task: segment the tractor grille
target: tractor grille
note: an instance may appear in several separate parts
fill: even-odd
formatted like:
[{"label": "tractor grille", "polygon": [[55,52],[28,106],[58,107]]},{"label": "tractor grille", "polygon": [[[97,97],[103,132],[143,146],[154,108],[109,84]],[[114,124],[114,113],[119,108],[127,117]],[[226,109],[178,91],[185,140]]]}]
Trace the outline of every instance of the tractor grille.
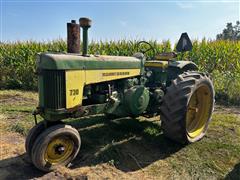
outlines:
[{"label": "tractor grille", "polygon": [[65,71],[61,70],[55,71],[57,70],[44,70],[43,73],[43,78],[44,96],[44,104],[45,108],[56,109],[58,109],[65,108],[66,104],[66,99],[65,76]]}]

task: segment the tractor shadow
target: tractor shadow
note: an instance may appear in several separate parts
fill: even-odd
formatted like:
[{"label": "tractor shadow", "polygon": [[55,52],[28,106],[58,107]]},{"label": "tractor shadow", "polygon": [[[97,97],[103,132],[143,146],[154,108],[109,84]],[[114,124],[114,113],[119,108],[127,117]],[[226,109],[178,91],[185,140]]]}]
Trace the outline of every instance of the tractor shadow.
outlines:
[{"label": "tractor shadow", "polygon": [[8,180],[9,179],[20,180],[25,179],[29,179],[41,177],[45,174],[34,167],[34,166],[30,161],[26,153],[22,154],[24,155],[20,155],[15,157],[7,158],[9,159],[0,160],[0,179],[4,180],[4,179]]},{"label": "tractor shadow", "polygon": [[224,179],[227,180],[235,180],[233,179],[239,180],[240,178],[240,163],[239,163],[235,165],[232,171],[228,173]]},{"label": "tractor shadow", "polygon": [[110,120],[104,116],[96,116],[92,117],[70,121],[71,125],[77,128],[81,136],[82,144],[79,154],[72,164],[71,169],[87,166],[92,166],[103,163],[109,163],[124,172],[132,172],[143,168],[151,164],[156,161],[166,158],[183,148],[184,146],[170,140],[166,139],[162,133],[159,120],[152,120],[142,117],[140,119],[124,118]]},{"label": "tractor shadow", "polygon": [[[143,168],[151,164],[156,161],[167,158],[185,146],[180,145],[165,138],[162,133],[159,121],[150,121],[146,118],[136,119],[127,118],[115,119],[110,120],[104,116],[95,116],[93,117],[88,117],[84,118],[67,120],[67,123],[75,127],[79,132],[81,137],[82,143],[80,151],[76,159],[72,163],[69,169],[74,169],[87,166],[92,166],[104,163],[109,163],[124,172],[132,172]],[[55,172],[47,173],[42,172],[34,167],[26,153],[10,158],[0,160],[0,179],[12,179],[16,180],[21,179],[29,179],[47,176],[49,179],[56,178]]]}]

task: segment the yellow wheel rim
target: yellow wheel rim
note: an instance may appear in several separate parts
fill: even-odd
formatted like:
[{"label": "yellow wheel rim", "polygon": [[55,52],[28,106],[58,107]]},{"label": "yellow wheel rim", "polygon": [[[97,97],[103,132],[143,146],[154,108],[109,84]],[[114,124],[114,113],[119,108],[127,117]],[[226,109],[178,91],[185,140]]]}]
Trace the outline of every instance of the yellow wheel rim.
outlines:
[{"label": "yellow wheel rim", "polygon": [[190,138],[195,138],[202,134],[202,132],[204,132],[207,126],[209,118],[211,114],[212,108],[212,97],[210,89],[207,85],[202,85],[193,93],[191,97],[187,108],[186,123],[186,127],[187,133]]},{"label": "yellow wheel rim", "polygon": [[56,137],[48,144],[44,157],[46,161],[52,164],[57,164],[61,163],[65,161],[72,155],[74,148],[74,143],[70,138],[66,137]]}]

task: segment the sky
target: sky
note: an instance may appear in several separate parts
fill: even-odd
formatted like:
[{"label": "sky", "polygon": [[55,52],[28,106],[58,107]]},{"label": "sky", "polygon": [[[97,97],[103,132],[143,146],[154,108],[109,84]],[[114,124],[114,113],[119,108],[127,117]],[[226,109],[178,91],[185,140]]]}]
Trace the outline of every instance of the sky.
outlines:
[{"label": "sky", "polygon": [[169,39],[172,42],[176,42],[180,36],[182,32],[188,32],[191,39],[200,39],[204,37],[214,39],[218,33],[221,33],[227,22],[235,22],[240,19],[240,0],[186,0],[182,1],[178,0],[114,0],[91,0],[87,1],[79,0],[0,0],[0,26],[0,41],[19,41],[30,40],[43,41],[52,40],[60,38],[66,39],[66,23],[74,19],[78,21],[80,17],[89,17],[93,23],[89,33],[90,40],[99,41],[126,39],[151,40],[149,39],[160,41]]}]

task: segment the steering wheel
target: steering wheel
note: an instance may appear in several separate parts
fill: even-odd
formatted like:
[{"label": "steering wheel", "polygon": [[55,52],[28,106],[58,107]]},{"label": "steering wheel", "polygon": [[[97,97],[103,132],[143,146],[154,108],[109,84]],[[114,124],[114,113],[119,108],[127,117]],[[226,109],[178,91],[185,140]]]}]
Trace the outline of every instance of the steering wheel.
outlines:
[{"label": "steering wheel", "polygon": [[[145,41],[140,41],[136,44],[137,46],[137,51],[143,53],[144,54],[151,50],[152,50],[154,54],[156,53],[154,47],[149,43]],[[143,49],[140,47],[145,44],[149,46],[149,48]]]}]

